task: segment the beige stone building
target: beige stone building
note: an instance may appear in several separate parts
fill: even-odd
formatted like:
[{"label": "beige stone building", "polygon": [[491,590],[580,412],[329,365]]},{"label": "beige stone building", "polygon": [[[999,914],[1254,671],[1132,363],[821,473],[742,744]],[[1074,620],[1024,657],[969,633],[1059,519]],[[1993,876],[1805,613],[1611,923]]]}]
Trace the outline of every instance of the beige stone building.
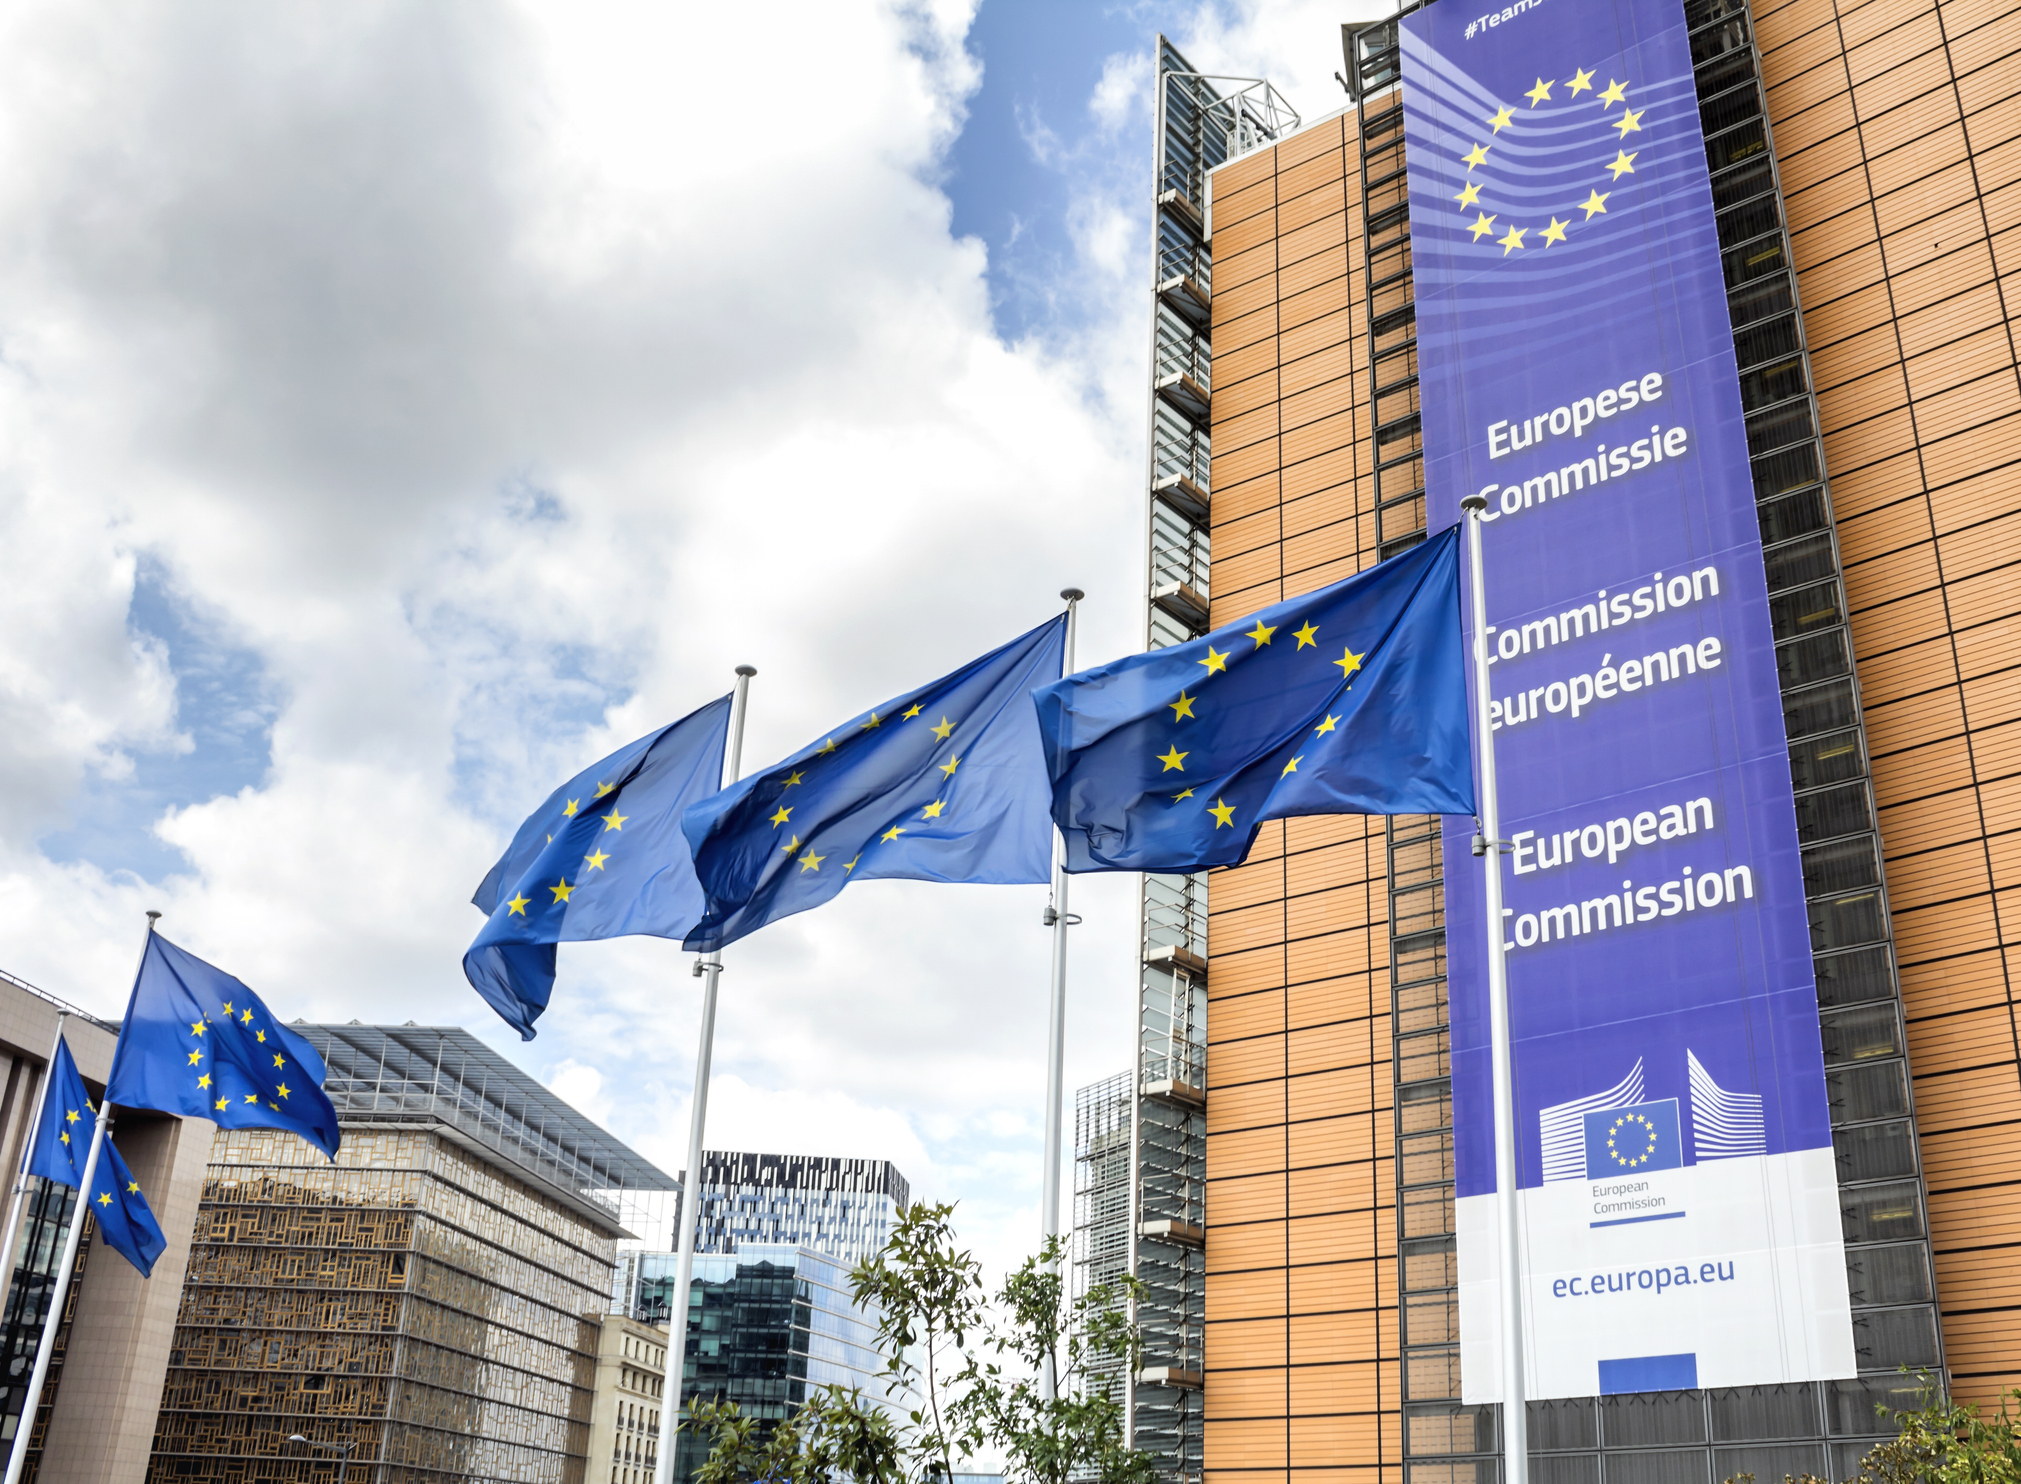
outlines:
[{"label": "beige stone building", "polygon": [[[55,1357],[34,1423],[28,1478],[63,1484],[138,1484],[145,1474],[155,1413],[160,1402],[212,1130],[210,1123],[156,1113],[116,1110],[113,1135],[168,1240],[149,1280],[91,1239],[82,1246]],[[18,1169],[60,1017],[73,1058],[93,1095],[100,1093],[110,1065],[116,1029],[0,971],[0,1168]],[[73,1209],[74,1191],[31,1178],[0,1324],[0,1447],[12,1447],[56,1264]]]},{"label": "beige stone building", "polygon": [[656,1464],[658,1427],[669,1331],[663,1326],[643,1323],[621,1314],[607,1314],[600,1324],[586,1484],[602,1484],[602,1472],[607,1462],[609,1484],[650,1484]]}]

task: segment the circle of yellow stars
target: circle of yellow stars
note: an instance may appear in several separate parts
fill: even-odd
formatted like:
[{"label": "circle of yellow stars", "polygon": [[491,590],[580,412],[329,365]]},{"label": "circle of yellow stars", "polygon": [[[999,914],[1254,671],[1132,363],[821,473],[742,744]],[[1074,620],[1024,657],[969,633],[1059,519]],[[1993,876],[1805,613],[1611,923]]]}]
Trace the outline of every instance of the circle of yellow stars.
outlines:
[{"label": "circle of yellow stars", "polygon": [[[794,805],[783,803],[784,790],[804,784],[806,774],[796,765],[782,782],[782,800],[767,820],[775,831],[787,827],[788,840],[781,848],[782,854],[797,861],[801,874],[818,874],[831,857],[804,846],[798,834],[790,828]],[[913,816],[909,807],[906,816],[914,827],[925,820],[940,819],[953,800],[950,793],[941,792],[952,784],[964,759],[952,751],[945,762],[932,765],[942,776],[933,799]],[[858,732],[881,730],[887,721],[902,724],[922,717],[926,711],[922,702],[915,702],[894,717],[881,715],[874,710],[857,727]],[[951,740],[957,724],[942,711],[938,721],[924,727],[941,743]],[[892,844],[909,832],[907,824],[894,822],[875,838],[877,844]],[[838,743],[831,734],[813,751],[816,758],[838,751]],[[862,859],[862,851],[840,867],[846,877]]]},{"label": "circle of yellow stars", "polygon": [[[1633,1168],[1646,1162],[1654,1156],[1658,1140],[1657,1126],[1642,1114],[1630,1113],[1618,1118],[1609,1129],[1607,1139],[1608,1154],[1620,1165],[1627,1168]],[[1644,1141],[1644,1147],[1639,1155],[1631,1156],[1617,1148],[1617,1136],[1630,1124],[1640,1125],[1640,1131]]]},{"label": "circle of yellow stars", "polygon": [[[562,875],[554,885],[541,888],[551,892],[550,906],[568,903],[574,893],[592,873],[605,869],[610,857],[604,847],[604,837],[614,832],[621,832],[624,824],[630,817],[619,812],[620,802],[613,801],[606,812],[594,817],[602,819],[604,829],[598,833],[595,848],[584,856],[573,883]],[[509,915],[526,915],[526,909],[533,899],[516,890],[514,895],[506,904]],[[592,805],[614,792],[617,785],[598,781],[588,803]],[[565,818],[575,818],[581,811],[584,800],[573,798],[566,800],[562,813]]]},{"label": "circle of yellow stars", "polygon": [[[1544,228],[1507,226],[1499,237],[1494,236],[1500,218],[1480,206],[1481,183],[1471,178],[1473,171],[1485,164],[1493,144],[1476,142],[1459,158],[1466,164],[1469,178],[1456,196],[1463,218],[1470,209],[1477,216],[1466,228],[1475,243],[1488,236],[1503,248],[1503,257],[1531,245],[1525,239],[1533,232],[1544,249],[1567,240],[1567,228],[1575,224],[1552,215]],[[1623,144],[1630,133],[1641,132],[1645,110],[1634,110],[1627,102],[1628,83],[1611,79],[1604,90],[1594,88],[1595,72],[1579,68],[1567,82],[1566,102],[1585,92],[1606,111],[1619,102],[1624,112],[1611,122]],[[1604,193],[1592,188],[1586,201],[1572,209],[1585,211],[1582,224],[1605,212],[1611,192]],[[1618,147],[1615,159],[1603,167],[1611,171],[1611,182],[1633,172],[1637,154]],[[1551,91],[1560,81],[1539,78],[1525,94],[1531,109],[1553,100]],[[1485,120],[1494,136],[1513,123],[1516,117],[1514,108],[1504,104]]]},{"label": "circle of yellow stars", "polygon": [[[1236,656],[1234,649],[1217,651],[1212,640],[1208,641],[1206,656],[1196,662],[1208,671],[1199,683],[1204,686],[1209,676],[1226,673],[1229,659]],[[1183,685],[1177,699],[1165,705],[1174,712],[1174,727],[1183,721],[1200,719],[1196,707],[1202,695],[1190,694]],[[1192,752],[1179,748],[1175,737],[1164,754],[1154,754],[1154,760],[1161,764],[1160,775],[1177,771],[1184,777],[1185,762]],[[1238,806],[1226,804],[1225,796],[1216,795],[1213,803],[1202,806],[1215,820],[1215,829],[1235,827]],[[1271,644],[1281,625],[1266,625],[1259,617],[1254,628],[1240,635],[1252,641],[1252,655]],[[1348,680],[1361,669],[1367,654],[1358,654],[1344,644],[1342,657],[1328,662],[1342,669],[1343,680]],[[1319,628],[1309,620],[1292,634],[1295,652],[1309,646],[1319,650]],[[1315,736],[1334,732],[1342,716],[1327,714],[1313,729]],[[1305,754],[1294,755],[1282,768],[1280,778],[1296,772]],[[1187,787],[1171,796],[1171,802],[1176,803],[1196,797],[1197,788]]]},{"label": "circle of yellow stars", "polygon": [[[209,1055],[202,1037],[215,1028],[209,1015],[190,1023],[190,1033],[197,1043],[197,1047],[189,1052],[187,1066],[198,1073],[196,1086],[207,1094],[217,1091],[218,1095],[212,1106],[215,1113],[223,1113],[233,1106],[232,1098],[214,1086],[213,1074],[203,1067],[204,1062]],[[264,1100],[271,1111],[279,1113],[293,1092],[285,1080],[286,1057],[277,1050],[260,1054],[272,1056],[273,1093],[264,1095],[256,1090],[242,1095],[244,1105],[257,1105]],[[241,1035],[250,1034],[256,1047],[267,1044],[267,1032],[254,1026],[254,1011],[250,1007],[239,1009],[226,1000],[217,1013],[224,1022],[234,1022]]]}]

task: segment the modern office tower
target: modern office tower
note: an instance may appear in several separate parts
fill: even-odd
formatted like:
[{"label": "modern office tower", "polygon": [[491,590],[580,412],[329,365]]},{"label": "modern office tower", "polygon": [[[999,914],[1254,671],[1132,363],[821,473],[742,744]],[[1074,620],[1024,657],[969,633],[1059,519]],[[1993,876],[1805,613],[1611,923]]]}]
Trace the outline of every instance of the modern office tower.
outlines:
[{"label": "modern office tower", "polygon": [[[801,1246],[852,1262],[877,1252],[909,1199],[909,1184],[889,1161],[705,1150],[700,1189],[697,1252],[735,1254],[745,1244]],[[683,1207],[677,1205],[676,1232]]]},{"label": "modern office tower", "polygon": [[[175,1311],[212,1130],[207,1122],[145,1112],[119,1111],[112,1132],[168,1241],[150,1280],[90,1238],[80,1248],[54,1356],[31,1436],[30,1477],[41,1480],[140,1484],[147,1470],[147,1442],[168,1366]],[[91,1093],[101,1093],[118,1029],[0,972],[0,1168],[18,1171],[60,1015],[71,1052]],[[0,1451],[13,1446],[57,1265],[74,1208],[74,1190],[29,1177],[0,1328]]]},{"label": "modern office tower", "polygon": [[[1077,1090],[1075,1112],[1075,1163],[1070,1298],[1075,1301],[1128,1273],[1130,1247],[1131,1138],[1134,1076],[1127,1071]],[[1120,1401],[1127,1381],[1120,1360],[1090,1365],[1087,1384]]]},{"label": "modern office tower", "polygon": [[[1197,1481],[1201,1476],[1205,1256],[1193,1236],[1205,1226],[1207,1124],[1205,1114],[1207,882],[1197,875],[1141,877],[1138,1036],[1129,1099],[1131,1169],[1128,1268],[1145,1286],[1137,1311],[1146,1346],[1142,1370],[1125,1394],[1126,1421],[1134,1446],[1151,1454],[1166,1481]],[[1209,628],[1213,246],[1206,224],[1207,176],[1217,165],[1297,128],[1298,117],[1266,81],[1199,74],[1161,35],[1157,44],[1148,515],[1146,648],[1187,642]]]},{"label": "modern office tower", "polygon": [[[814,1388],[830,1385],[861,1389],[868,1398],[900,1414],[910,1408],[908,1396],[888,1397],[878,1373],[883,1363],[875,1344],[876,1320],[851,1301],[848,1277],[853,1260],[803,1247],[746,1243],[734,1254],[698,1254],[689,1299],[683,1401],[729,1399],[743,1415],[774,1423],[790,1417]],[[685,1484],[707,1455],[708,1441],[682,1433],[678,1437],[674,1476]]]},{"label": "modern office tower", "polygon": [[287,1441],[293,1434],[348,1451],[351,1478],[381,1484],[459,1479],[585,1478],[602,1318],[610,1302],[619,1190],[669,1189],[670,1179],[462,1028],[349,1025],[297,1026],[324,1057],[344,1140],[335,1164],[295,1135],[261,1130],[218,1132],[212,1145],[147,1479],[309,1481],[330,1478],[332,1454]]},{"label": "modern office tower", "polygon": [[599,1323],[594,1394],[584,1484],[602,1484],[604,1468],[609,1467],[609,1484],[651,1484],[656,1466],[659,1416],[663,1393],[668,1334],[663,1326],[641,1323],[621,1313],[603,1315]]},{"label": "modern office tower", "polygon": [[[1810,915],[1860,1376],[1855,1381],[1533,1403],[1528,1429],[1539,1481],[1718,1480],[1737,1473],[1846,1475],[1921,1366],[1976,1401],[2021,1382],[2021,1168],[2004,1155],[2021,1123],[2014,899],[2021,876],[2020,586],[2013,474],[2021,417],[2013,322],[2021,239],[2021,9],[2013,0],[1690,0],[1686,3],[1771,593]],[[1487,1481],[1499,1476],[1500,1411],[1459,1399],[1443,899],[1446,871],[1435,820],[1339,817],[1267,825],[1249,864],[1214,876],[1207,1073],[1206,1465],[1228,1480],[1287,1480],[1320,1465],[1408,1479]],[[1217,623],[1363,568],[1421,538],[1425,521],[1396,35],[1388,22],[1349,36],[1350,104],[1215,168],[1199,217],[1211,252],[1212,619]]]}]

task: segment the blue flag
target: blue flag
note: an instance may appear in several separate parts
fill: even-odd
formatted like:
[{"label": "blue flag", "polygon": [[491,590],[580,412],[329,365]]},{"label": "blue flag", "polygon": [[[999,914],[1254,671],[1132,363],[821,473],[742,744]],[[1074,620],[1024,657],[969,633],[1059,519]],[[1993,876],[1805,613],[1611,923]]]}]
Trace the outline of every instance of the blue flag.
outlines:
[{"label": "blue flag", "polygon": [[[53,1183],[80,1189],[94,1130],[96,1112],[64,1040],[59,1036],[38,1126],[25,1169]],[[102,1239],[147,1277],[167,1242],[141,1191],[108,1134],[92,1179],[91,1209]]]},{"label": "blue flag", "polygon": [[114,1104],[206,1118],[225,1129],[270,1128],[293,1131],[334,1159],[341,1140],[335,1108],[322,1090],[326,1066],[308,1041],[283,1025],[248,987],[230,975],[174,945],[157,933],[150,935],[116,1048],[106,1094]]},{"label": "blue flag", "polygon": [[465,974],[473,986],[527,1041],[535,1037],[534,1021],[547,1009],[556,975],[556,943],[636,935],[682,938],[702,916],[703,900],[680,824],[683,809],[721,788],[722,762],[731,703],[725,696],[607,756],[557,789],[523,824],[472,900],[490,917],[464,957]]},{"label": "blue flag", "polygon": [[685,947],[712,951],[775,920],[827,902],[852,879],[903,878],[952,883],[1033,883],[1050,879],[1051,837],[1044,758],[1026,695],[1060,674],[1064,649],[1064,614],[962,668],[856,718],[769,770],[752,775],[689,809],[682,822],[709,906]]},{"label": "blue flag", "polygon": [[1128,870],[1181,873],[1241,862],[1266,820],[1317,814],[1470,814],[1475,810],[1458,585],[1459,526],[1365,572],[1260,612],[1196,641],[1133,656],[1071,676],[1034,694],[1051,775],[1054,817],[1064,834],[1070,872]]}]

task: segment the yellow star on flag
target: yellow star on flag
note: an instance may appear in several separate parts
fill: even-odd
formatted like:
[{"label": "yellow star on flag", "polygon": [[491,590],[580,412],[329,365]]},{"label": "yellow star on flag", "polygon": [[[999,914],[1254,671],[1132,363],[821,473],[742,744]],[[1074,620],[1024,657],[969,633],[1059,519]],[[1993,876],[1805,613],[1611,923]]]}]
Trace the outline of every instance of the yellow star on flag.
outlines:
[{"label": "yellow star on flag", "polygon": [[233,1005],[227,1001],[222,1005],[222,1012],[228,1016],[234,1013]]},{"label": "yellow star on flag", "polygon": [[1623,151],[1617,151],[1617,158],[1608,167],[1613,173],[1613,178],[1617,180],[1623,173],[1633,173],[1633,163],[1640,151],[1632,153]]},{"label": "yellow star on flag", "polygon": [[950,735],[955,726],[943,716],[941,722],[931,729],[939,739],[946,740]]},{"label": "yellow star on flag", "polygon": [[1497,241],[1503,246],[1505,257],[1512,250],[1522,248],[1524,244],[1523,239],[1526,229],[1517,229],[1512,226],[1504,236]]},{"label": "yellow star on flag", "polygon": [[936,818],[940,816],[945,806],[945,800],[936,800],[922,810],[922,818]]},{"label": "yellow star on flag", "polygon": [[1511,123],[1513,116],[1512,109],[1505,105],[1487,120],[1491,125],[1495,133],[1499,133],[1501,128]]},{"label": "yellow star on flag", "polygon": [[265,1031],[256,1031],[256,1041],[263,1044],[266,1038]]},{"label": "yellow star on flag", "polygon": [[1227,806],[1222,798],[1217,797],[1216,805],[1209,806],[1208,812],[1216,817],[1217,822],[1216,827],[1232,826],[1235,812],[1235,806]]},{"label": "yellow star on flag", "polygon": [[604,817],[605,831],[621,831],[623,823],[630,817],[618,814],[614,809]]},{"label": "yellow star on flag", "polygon": [[836,749],[836,745],[832,738],[824,739],[824,743],[821,748],[817,749],[817,753],[822,754],[833,753]]},{"label": "yellow star on flag", "polygon": [[288,1098],[290,1091],[284,1082],[277,1086],[277,1094],[282,1098]]},{"label": "yellow star on flag", "polygon": [[864,723],[860,724],[861,729],[873,729],[881,727],[881,718],[874,710],[870,715],[869,720]]},{"label": "yellow star on flag", "polygon": [[940,771],[951,778],[955,773],[961,761],[960,757],[954,757],[946,764],[940,765]]},{"label": "yellow star on flag", "polygon": [[59,1140],[62,1144],[67,1145],[71,1142],[68,1132],[66,1131],[59,1134]]},{"label": "yellow star on flag", "polygon": [[1613,124],[1624,139],[1627,132],[1640,132],[1639,118],[1647,111],[1646,108],[1640,112],[1624,109],[1624,116]]},{"label": "yellow star on flag", "polygon": [[1460,157],[1467,162],[1469,170],[1484,163],[1489,147],[1476,143],[1469,152]]},{"label": "yellow star on flag", "polygon": [[1183,690],[1179,699],[1172,703],[1167,703],[1170,709],[1175,710],[1175,720],[1187,718],[1196,718],[1192,708],[1195,699],[1186,695]]},{"label": "yellow star on flag", "polygon": [[564,812],[565,817],[573,817],[578,811],[578,801],[570,798],[565,805]]},{"label": "yellow star on flag", "polygon": [[250,1024],[253,1018],[253,1013],[250,1008],[242,1013],[241,1018],[242,1024]]},{"label": "yellow star on flag", "polygon": [[1267,626],[1259,619],[1254,630],[1246,632],[1245,637],[1251,638],[1259,648],[1269,644],[1278,626]]},{"label": "yellow star on flag", "polygon": [[216,1111],[223,1111],[227,1109],[228,1105],[228,1098],[220,1097],[215,1104]]},{"label": "yellow star on flag", "polygon": [[796,771],[789,775],[782,786],[789,787],[798,785],[803,782],[803,776],[800,772]]},{"label": "yellow star on flag", "polygon": [[798,851],[800,844],[796,832],[789,841],[788,845],[782,848],[782,852],[791,857]]},{"label": "yellow star on flag", "polygon": [[880,838],[883,842],[889,842],[905,832],[904,827],[894,826],[885,832]]},{"label": "yellow star on flag", "polygon": [[73,1124],[79,1121],[80,1116],[76,1110],[66,1110],[66,1122]]},{"label": "yellow star on flag", "polygon": [[574,888],[564,879],[555,886],[548,888],[554,895],[554,904],[568,901]]},{"label": "yellow star on flag", "polygon": [[849,862],[845,863],[844,869],[846,873],[852,870],[855,865],[860,861],[860,854]]},{"label": "yellow star on flag", "polygon": [[1317,627],[1309,621],[1300,629],[1294,632],[1294,636],[1298,641],[1297,647],[1301,648],[1316,644]]},{"label": "yellow star on flag", "polygon": [[922,709],[920,705],[916,703],[901,715],[901,720],[907,720],[912,719],[920,715]]},{"label": "yellow star on flag", "polygon": [[600,850],[583,857],[584,861],[590,868],[600,870],[604,868],[609,856]]},{"label": "yellow star on flag", "polygon": [[137,1181],[129,1181],[128,1188],[128,1193],[139,1193],[140,1189]]},{"label": "yellow star on flag", "polygon": [[1216,673],[1225,672],[1227,654],[1214,650],[1210,643],[1207,658],[1197,662],[1207,668],[1210,673]]},{"label": "yellow star on flag", "polygon": [[775,829],[780,825],[787,822],[790,818],[791,808],[782,806],[769,818]]},{"label": "yellow star on flag", "polygon": [[1553,82],[1538,78],[1534,87],[1523,95],[1530,99],[1532,109],[1544,101],[1550,101]]},{"label": "yellow star on flag", "polygon": [[614,791],[615,786],[607,783],[599,782],[596,786],[596,790],[595,797],[599,799]]},{"label": "yellow star on flag", "polygon": [[508,900],[509,915],[525,915],[525,908],[530,900],[524,896],[516,894],[514,898]]},{"label": "yellow star on flag", "polygon": [[818,872],[820,865],[827,857],[810,851],[801,857],[800,867],[803,872],[811,870]]},{"label": "yellow star on flag", "polygon": [[1362,662],[1366,656],[1354,654],[1350,648],[1345,648],[1343,658],[1332,663],[1341,667],[1345,678],[1350,676],[1361,668]]},{"label": "yellow star on flag", "polygon": [[112,1202],[112,1196],[108,1193],[101,1193],[97,1198],[98,1203],[103,1207],[109,1207]]},{"label": "yellow star on flag", "polygon": [[1163,771],[1183,770],[1183,762],[1188,753],[1180,752],[1175,745],[1165,754],[1157,757],[1164,765]]},{"label": "yellow star on flag", "polygon": [[1482,212],[1478,219],[1471,227],[1472,240],[1478,241],[1483,235],[1491,233],[1497,216]]},{"label": "yellow star on flag", "polygon": [[201,1020],[192,1024],[191,1029],[193,1034],[200,1036],[203,1034],[206,1028],[206,1022]]},{"label": "yellow star on flag", "polygon": [[203,1054],[199,1051],[192,1051],[189,1055],[189,1065],[193,1067],[199,1065]]},{"label": "yellow star on flag", "polygon": [[259,1094],[251,1094],[245,1095],[243,1101],[248,1104],[257,1104],[259,1101]]},{"label": "yellow star on flag", "polygon": [[1605,203],[1611,193],[1599,193],[1596,188],[1590,192],[1588,200],[1582,204],[1588,222],[1594,214],[1604,214],[1606,209]]},{"label": "yellow star on flag", "polygon": [[1462,192],[1458,193],[1455,198],[1463,208],[1476,206],[1481,186],[1476,182],[1468,181]]},{"label": "yellow star on flag", "polygon": [[208,1073],[200,1076],[198,1085],[200,1089],[207,1089],[211,1084],[211,1078]]},{"label": "yellow star on flag", "polygon": [[1190,788],[1172,797],[1175,802],[1192,797],[1196,793],[1194,789]]},{"label": "yellow star on flag", "polygon": [[1615,102],[1625,102],[1625,93],[1626,83],[1610,80],[1610,85],[1605,91],[1598,95],[1598,101],[1602,102],[1604,108]]},{"label": "yellow star on flag", "polygon": [[1593,74],[1590,70],[1578,69],[1568,84],[1568,96],[1583,91],[1590,91],[1592,85],[1591,81]]},{"label": "yellow star on flag", "polygon": [[1298,763],[1302,760],[1302,756],[1295,756],[1293,759],[1289,760],[1281,772],[1280,776],[1287,776],[1292,772],[1296,771]]},{"label": "yellow star on flag", "polygon": [[1315,728],[1315,735],[1322,735],[1334,731],[1339,717],[1332,715],[1327,715],[1321,724]]},{"label": "yellow star on flag", "polygon": [[1553,217],[1548,225],[1543,231],[1541,240],[1547,245],[1565,241],[1565,229],[1568,224]]},{"label": "yellow star on flag", "polygon": [[284,1056],[277,1054],[274,1057],[274,1065],[277,1069],[285,1066],[286,1060]]}]

